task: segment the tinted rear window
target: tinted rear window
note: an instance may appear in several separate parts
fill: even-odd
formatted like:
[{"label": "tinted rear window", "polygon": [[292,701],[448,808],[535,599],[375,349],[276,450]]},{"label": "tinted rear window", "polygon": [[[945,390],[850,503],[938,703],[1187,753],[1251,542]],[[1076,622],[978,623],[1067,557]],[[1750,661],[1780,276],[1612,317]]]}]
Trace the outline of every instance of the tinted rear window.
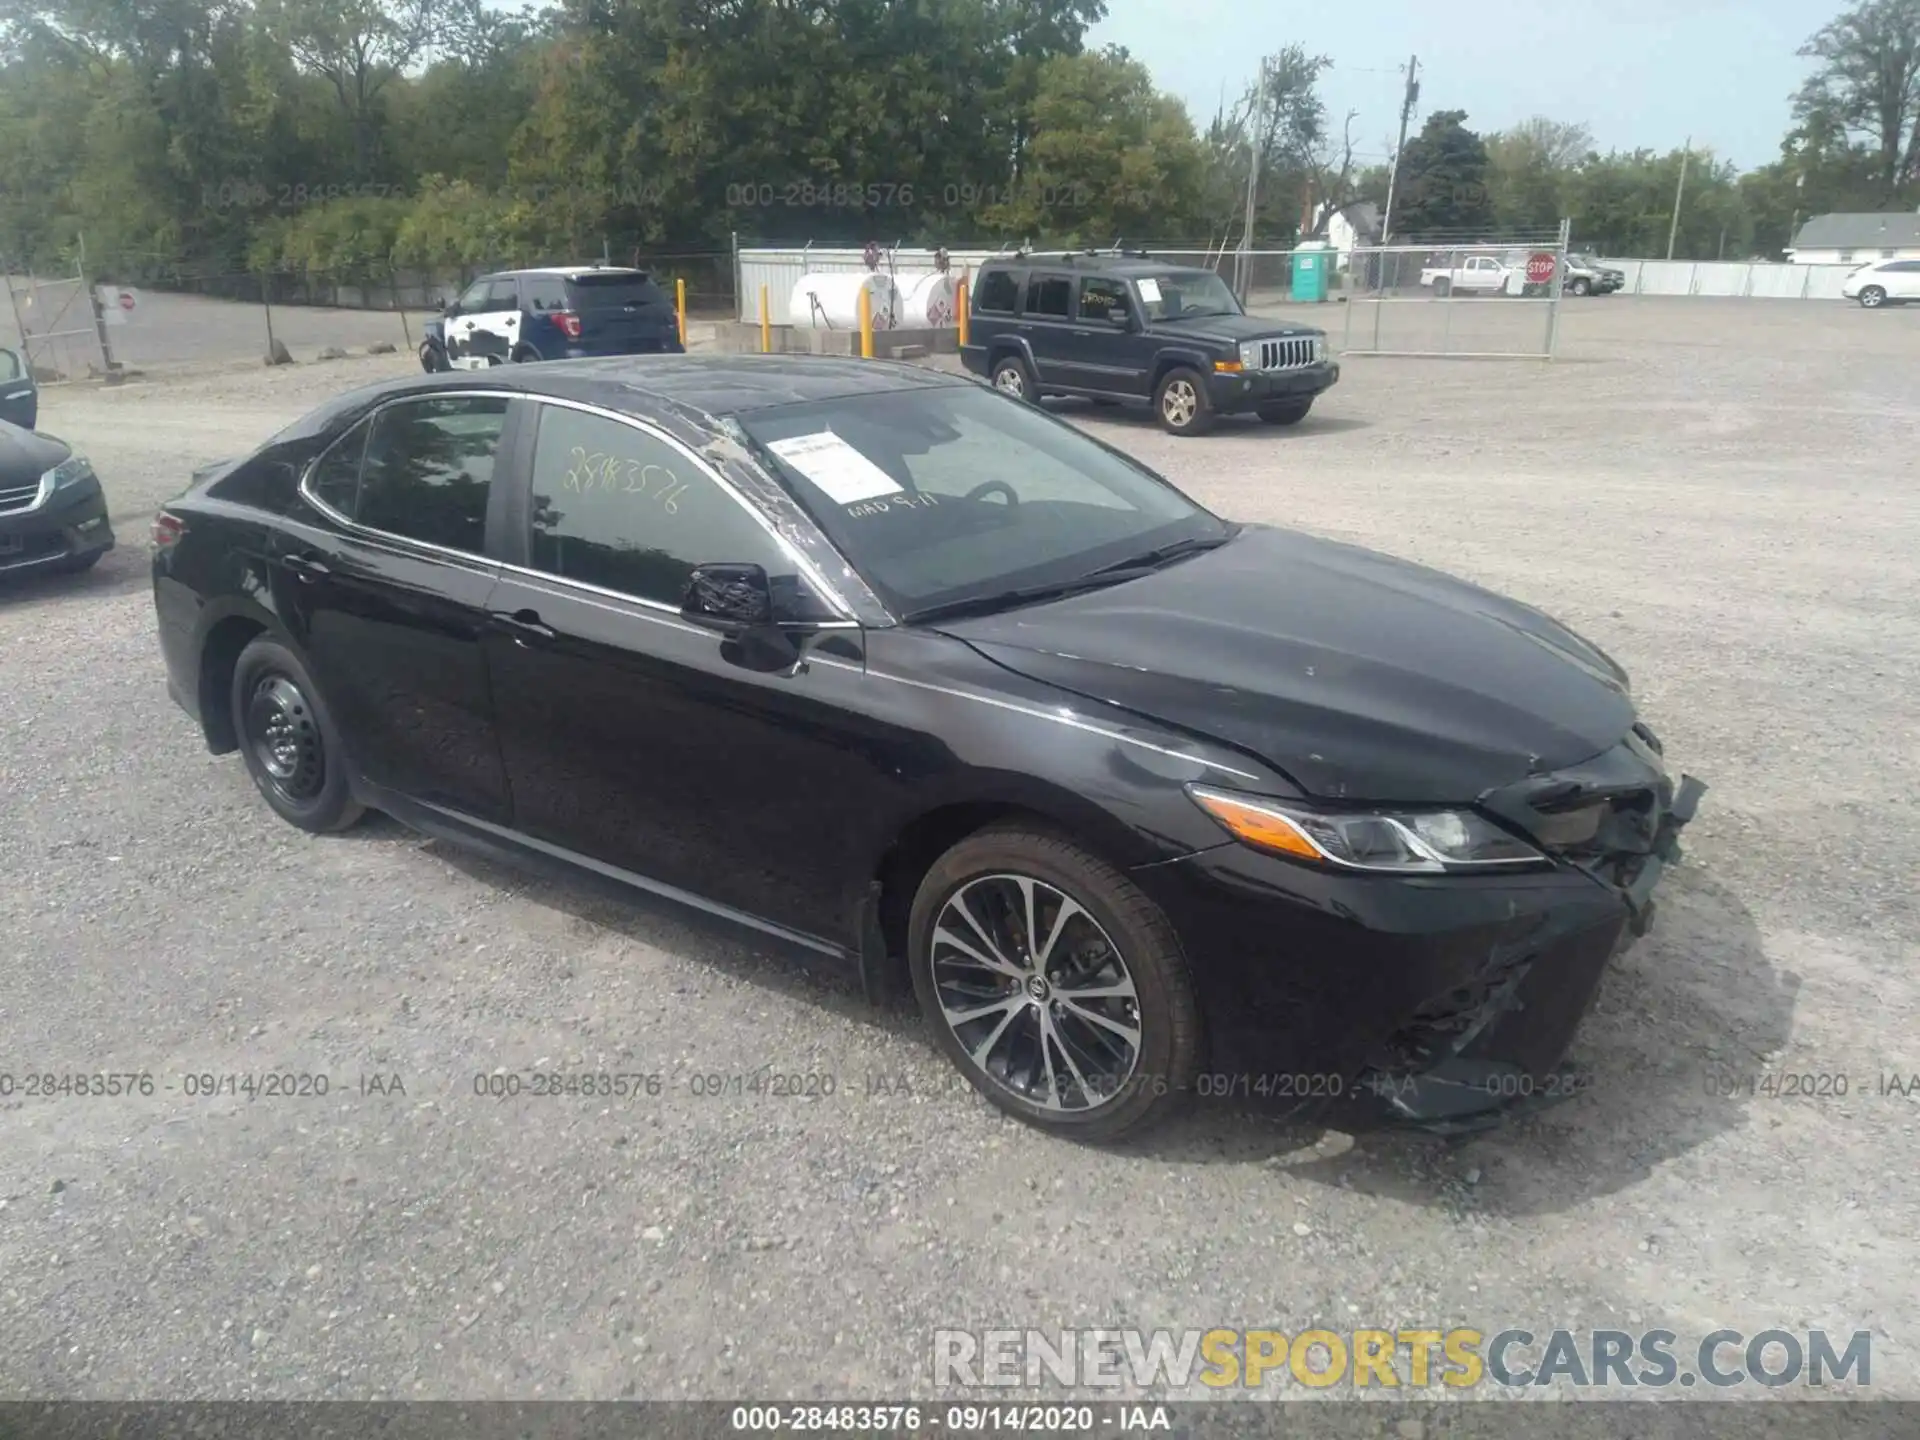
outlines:
[{"label": "tinted rear window", "polygon": [[629,274],[614,275],[590,275],[573,278],[567,282],[572,304],[579,309],[615,307],[636,303],[654,305],[667,303],[664,293],[649,276]]}]

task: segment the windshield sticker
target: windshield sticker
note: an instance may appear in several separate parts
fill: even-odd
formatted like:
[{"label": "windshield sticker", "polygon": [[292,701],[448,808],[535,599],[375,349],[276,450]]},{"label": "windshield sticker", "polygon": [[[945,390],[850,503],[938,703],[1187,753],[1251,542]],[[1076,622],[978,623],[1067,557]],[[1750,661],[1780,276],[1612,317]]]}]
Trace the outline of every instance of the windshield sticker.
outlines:
[{"label": "windshield sticker", "polygon": [[827,494],[836,503],[843,506],[883,496],[902,493],[903,487],[859,451],[829,430],[770,442],[767,448]]},{"label": "windshield sticker", "polygon": [[1142,301],[1147,304],[1159,303],[1162,298],[1161,292],[1156,279],[1149,277],[1142,277],[1136,282]]}]

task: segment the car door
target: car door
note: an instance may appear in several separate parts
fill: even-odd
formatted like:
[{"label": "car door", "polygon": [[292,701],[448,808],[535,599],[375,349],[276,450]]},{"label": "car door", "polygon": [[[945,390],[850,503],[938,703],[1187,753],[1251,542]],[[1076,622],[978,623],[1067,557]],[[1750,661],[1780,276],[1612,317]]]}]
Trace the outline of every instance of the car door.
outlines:
[{"label": "car door", "polygon": [[483,277],[468,286],[446,312],[443,323],[444,346],[451,368],[467,368],[471,337],[478,319],[486,310],[492,277]]},{"label": "car door", "polygon": [[1072,361],[1072,296],[1075,278],[1071,273],[1034,270],[1029,276],[1017,330],[1029,346],[1038,380],[1046,387],[1080,385]]},{"label": "car door", "polygon": [[843,859],[832,842],[873,809],[875,774],[849,729],[847,706],[864,680],[862,632],[849,620],[811,637],[805,665],[775,674],[749,668],[735,645],[678,617],[688,575],[695,563],[763,563],[778,589],[804,590],[789,552],[697,456],[650,426],[589,407],[548,400],[537,403],[537,429],[522,439],[528,495],[516,508],[485,649],[519,834],[646,882],[811,936],[845,936],[849,924]]},{"label": "car door", "polygon": [[371,783],[401,795],[504,824],[511,810],[488,689],[482,638],[498,566],[486,555],[496,496],[494,473],[516,406],[507,396],[465,393],[391,401],[354,427],[322,455],[302,481],[310,509],[287,516],[270,547],[277,607],[300,643],[357,770]]},{"label": "car door", "polygon": [[484,301],[484,309],[472,317],[468,340],[469,368],[481,368],[508,363],[518,347],[522,324],[522,309],[518,283],[513,275],[491,277]]},{"label": "car door", "polygon": [[[1066,342],[1068,382],[1098,392],[1144,398],[1149,392],[1153,344],[1142,332],[1139,311],[1124,280],[1101,276],[1080,276],[1074,300],[1074,323]],[[1131,317],[1132,328],[1117,327],[1113,315]]]},{"label": "car door", "polygon": [[1920,260],[1902,260],[1883,267],[1886,274],[1885,284],[1890,297],[1906,300],[1920,300]]},{"label": "car door", "polygon": [[29,366],[21,354],[10,349],[0,349],[0,420],[28,430],[34,429],[37,422],[37,386]]}]

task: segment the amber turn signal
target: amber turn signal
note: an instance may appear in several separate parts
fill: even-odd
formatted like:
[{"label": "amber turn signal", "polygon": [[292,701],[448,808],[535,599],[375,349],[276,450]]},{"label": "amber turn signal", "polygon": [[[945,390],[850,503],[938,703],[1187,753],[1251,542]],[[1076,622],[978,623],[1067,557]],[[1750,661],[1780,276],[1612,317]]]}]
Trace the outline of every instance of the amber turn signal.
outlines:
[{"label": "amber turn signal", "polygon": [[1193,790],[1191,794],[1196,802],[1239,839],[1251,845],[1310,861],[1322,861],[1323,854],[1307,837],[1294,821],[1276,811],[1238,800],[1216,792]]}]

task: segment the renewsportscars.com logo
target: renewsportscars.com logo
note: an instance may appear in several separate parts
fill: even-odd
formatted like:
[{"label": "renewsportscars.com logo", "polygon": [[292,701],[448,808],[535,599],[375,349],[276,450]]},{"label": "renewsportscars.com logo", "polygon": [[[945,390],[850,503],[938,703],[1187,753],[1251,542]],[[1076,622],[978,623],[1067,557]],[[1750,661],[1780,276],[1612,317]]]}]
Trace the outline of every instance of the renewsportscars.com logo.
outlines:
[{"label": "renewsportscars.com logo", "polygon": [[1520,1327],[1494,1331],[1428,1328],[1279,1331],[1263,1329],[1160,1330],[936,1330],[933,1335],[933,1379],[936,1387],[1036,1388],[1048,1382],[1075,1388],[1183,1389],[1193,1385],[1247,1390],[1296,1384],[1311,1388],[1543,1387],[1610,1388],[1823,1386],[1842,1380],[1863,1388],[1871,1384],[1871,1331],[1853,1331],[1840,1346],[1825,1330],[1714,1331],[1687,1343],[1673,1331],[1553,1330],[1540,1335]]}]

